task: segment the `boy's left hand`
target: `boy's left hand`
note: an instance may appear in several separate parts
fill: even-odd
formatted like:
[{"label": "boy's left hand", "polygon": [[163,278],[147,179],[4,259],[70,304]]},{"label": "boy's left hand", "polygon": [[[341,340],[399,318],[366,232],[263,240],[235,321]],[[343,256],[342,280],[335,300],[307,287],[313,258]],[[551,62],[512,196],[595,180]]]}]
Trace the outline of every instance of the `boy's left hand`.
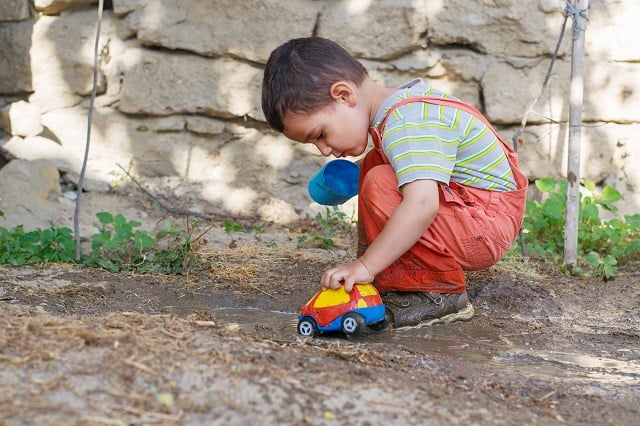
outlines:
[{"label": "boy's left hand", "polygon": [[321,282],[322,287],[326,288],[337,289],[343,284],[345,291],[350,292],[356,283],[369,283],[373,282],[374,278],[368,271],[362,262],[356,260],[356,261],[338,265],[326,271],[323,275]]}]

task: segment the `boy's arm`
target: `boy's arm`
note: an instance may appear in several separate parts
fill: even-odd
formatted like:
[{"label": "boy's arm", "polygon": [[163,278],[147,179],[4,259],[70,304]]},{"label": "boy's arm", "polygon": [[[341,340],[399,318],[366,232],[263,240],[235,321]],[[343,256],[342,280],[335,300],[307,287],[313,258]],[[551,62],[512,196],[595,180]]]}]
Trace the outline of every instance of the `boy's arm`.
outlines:
[{"label": "boy's arm", "polygon": [[346,290],[350,291],[354,283],[371,282],[375,276],[386,268],[411,248],[422,235],[434,219],[438,211],[439,206],[438,183],[432,180],[417,180],[402,186],[403,199],[394,211],[378,237],[371,244],[364,255],[355,261],[337,266],[326,271],[321,281],[322,287],[333,288],[338,288],[343,280]]}]

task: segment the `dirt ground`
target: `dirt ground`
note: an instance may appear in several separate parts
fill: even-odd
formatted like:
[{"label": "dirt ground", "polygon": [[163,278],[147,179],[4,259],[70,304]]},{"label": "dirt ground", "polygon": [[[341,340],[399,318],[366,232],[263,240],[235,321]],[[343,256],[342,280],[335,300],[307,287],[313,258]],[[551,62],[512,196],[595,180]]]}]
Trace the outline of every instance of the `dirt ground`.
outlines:
[{"label": "dirt ground", "polygon": [[504,261],[487,271],[469,274],[469,293],[477,313],[472,321],[410,331],[384,330],[349,339],[339,335],[303,338],[296,331],[297,311],[317,289],[321,273],[327,266],[350,257],[350,249],[329,250],[297,247],[295,235],[287,235],[276,243],[266,235],[247,244],[231,243],[208,249],[208,270],[196,276],[161,276],[121,274],[70,266],[0,267],[0,425],[271,425],[457,425],[520,425],[589,424],[636,425],[640,416],[640,272],[627,269],[610,282],[565,276],[554,270],[526,262]]}]

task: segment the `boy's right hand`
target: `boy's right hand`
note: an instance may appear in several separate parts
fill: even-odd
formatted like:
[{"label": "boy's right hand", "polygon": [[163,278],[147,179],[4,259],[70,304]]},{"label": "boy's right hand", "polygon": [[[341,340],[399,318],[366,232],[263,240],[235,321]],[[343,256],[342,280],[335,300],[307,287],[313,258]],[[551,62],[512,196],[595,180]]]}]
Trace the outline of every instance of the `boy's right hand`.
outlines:
[{"label": "boy's right hand", "polygon": [[354,284],[359,283],[369,283],[373,282],[374,278],[369,272],[365,266],[366,265],[359,260],[338,265],[326,271],[323,275],[321,282],[322,287],[325,288],[338,289],[343,284],[345,291],[350,292],[353,288]]}]

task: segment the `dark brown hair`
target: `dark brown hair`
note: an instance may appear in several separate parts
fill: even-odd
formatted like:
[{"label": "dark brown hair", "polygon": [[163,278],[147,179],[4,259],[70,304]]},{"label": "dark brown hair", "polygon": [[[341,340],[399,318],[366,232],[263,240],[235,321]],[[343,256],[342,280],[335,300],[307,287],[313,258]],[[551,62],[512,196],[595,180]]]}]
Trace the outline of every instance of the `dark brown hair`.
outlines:
[{"label": "dark brown hair", "polygon": [[337,81],[350,81],[359,86],[368,74],[363,65],[338,44],[330,40],[318,37],[291,39],[277,48],[271,53],[265,68],[262,87],[262,109],[267,121],[272,128],[280,132],[284,130],[283,119],[286,113],[314,112],[331,103],[330,86]]}]

